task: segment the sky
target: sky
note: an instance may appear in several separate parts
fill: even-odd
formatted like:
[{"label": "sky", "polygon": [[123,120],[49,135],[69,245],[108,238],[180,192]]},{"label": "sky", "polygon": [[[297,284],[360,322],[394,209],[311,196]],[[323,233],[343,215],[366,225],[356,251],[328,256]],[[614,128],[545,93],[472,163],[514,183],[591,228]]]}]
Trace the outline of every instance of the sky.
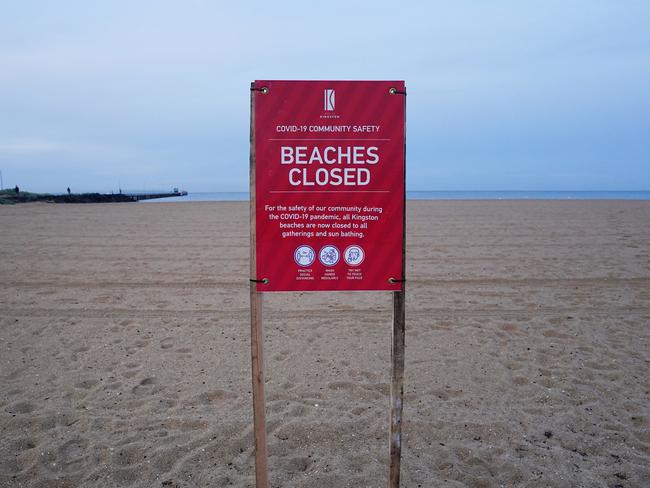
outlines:
[{"label": "sky", "polygon": [[158,190],[179,187],[192,192],[248,190],[249,85],[254,79],[404,79],[407,85],[407,189],[413,190],[650,190],[650,1],[556,1],[356,2],[351,0],[322,2],[120,1],[23,1],[0,4],[0,169],[5,187],[19,186],[30,191],[63,192],[69,185],[73,191]]}]

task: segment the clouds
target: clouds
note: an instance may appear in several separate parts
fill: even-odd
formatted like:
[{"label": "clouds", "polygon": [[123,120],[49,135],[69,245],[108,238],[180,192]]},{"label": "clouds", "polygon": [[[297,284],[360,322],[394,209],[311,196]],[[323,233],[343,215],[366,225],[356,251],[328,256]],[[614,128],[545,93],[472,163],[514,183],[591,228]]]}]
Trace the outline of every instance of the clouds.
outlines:
[{"label": "clouds", "polygon": [[113,167],[116,177],[139,187],[145,171],[150,181],[184,186],[190,190],[243,190],[247,188],[248,128],[248,83],[255,78],[304,79],[406,79],[408,88],[409,180],[412,189],[532,188],[544,181],[545,189],[588,182],[589,188],[606,188],[623,167],[631,176],[626,180],[617,176],[617,189],[650,188],[650,173],[640,162],[650,160],[650,151],[645,140],[650,127],[650,35],[647,31],[650,9],[645,2],[489,2],[426,3],[357,2],[242,4],[219,2],[109,2],[97,4],[70,0],[62,3],[24,2],[9,4],[0,20],[0,140],[0,168],[6,176],[35,189],[47,190],[50,181],[37,164],[64,164],[75,172],[84,188],[93,191]]},{"label": "clouds", "polygon": [[11,155],[19,155],[34,156],[44,154],[60,154],[74,156],[92,157],[100,153],[105,156],[122,157],[124,153],[118,148],[114,146],[109,146],[79,142],[68,142],[49,140],[19,139],[12,139],[0,140],[0,155],[10,156]]}]

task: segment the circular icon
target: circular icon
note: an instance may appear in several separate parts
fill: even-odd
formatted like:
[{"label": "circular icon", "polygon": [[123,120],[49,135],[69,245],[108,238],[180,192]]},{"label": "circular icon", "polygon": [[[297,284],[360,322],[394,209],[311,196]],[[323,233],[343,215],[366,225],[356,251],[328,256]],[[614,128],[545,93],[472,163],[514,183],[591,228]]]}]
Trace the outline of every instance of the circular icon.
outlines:
[{"label": "circular icon", "polygon": [[363,261],[365,257],[365,253],[361,247],[357,245],[351,245],[346,248],[344,254],[344,259],[347,264],[351,266],[356,266],[360,265]]},{"label": "circular icon", "polygon": [[295,263],[301,266],[309,266],[314,262],[315,258],[315,253],[312,247],[306,245],[302,245],[295,249],[294,256]]},{"label": "circular icon", "polygon": [[340,253],[337,247],[331,245],[327,245],[322,247],[319,253],[319,259],[322,264],[326,266],[333,266],[337,264],[340,258]]}]

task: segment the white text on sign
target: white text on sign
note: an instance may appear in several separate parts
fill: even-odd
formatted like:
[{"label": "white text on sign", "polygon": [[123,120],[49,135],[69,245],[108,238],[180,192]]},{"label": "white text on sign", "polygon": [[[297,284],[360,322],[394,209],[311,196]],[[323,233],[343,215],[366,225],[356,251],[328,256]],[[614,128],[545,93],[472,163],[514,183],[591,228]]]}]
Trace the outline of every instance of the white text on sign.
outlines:
[{"label": "white text on sign", "polygon": [[334,166],[348,166],[377,165],[380,161],[378,147],[374,146],[367,147],[363,146],[329,146],[324,148],[303,146],[281,146],[280,151],[280,164],[285,165],[321,165],[314,171],[310,171],[306,168],[293,168],[289,170],[288,175],[289,183],[293,186],[324,186],[328,185],[337,186],[364,186],[369,184],[371,179],[371,173],[369,169],[361,167],[321,167],[325,165]]}]

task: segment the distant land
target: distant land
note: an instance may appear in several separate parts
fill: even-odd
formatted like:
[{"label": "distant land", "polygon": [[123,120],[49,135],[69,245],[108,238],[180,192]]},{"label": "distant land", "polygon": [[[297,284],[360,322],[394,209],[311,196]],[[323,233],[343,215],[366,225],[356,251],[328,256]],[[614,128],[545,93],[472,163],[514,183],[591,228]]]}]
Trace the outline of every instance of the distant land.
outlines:
[{"label": "distant land", "polygon": [[33,202],[66,203],[100,203],[123,202],[136,202],[142,200],[147,200],[174,197],[176,198],[188,195],[186,191],[180,191],[176,188],[168,192],[144,193],[80,193],[54,194],[29,192],[13,189],[6,189],[0,190],[0,204],[11,204]]}]

